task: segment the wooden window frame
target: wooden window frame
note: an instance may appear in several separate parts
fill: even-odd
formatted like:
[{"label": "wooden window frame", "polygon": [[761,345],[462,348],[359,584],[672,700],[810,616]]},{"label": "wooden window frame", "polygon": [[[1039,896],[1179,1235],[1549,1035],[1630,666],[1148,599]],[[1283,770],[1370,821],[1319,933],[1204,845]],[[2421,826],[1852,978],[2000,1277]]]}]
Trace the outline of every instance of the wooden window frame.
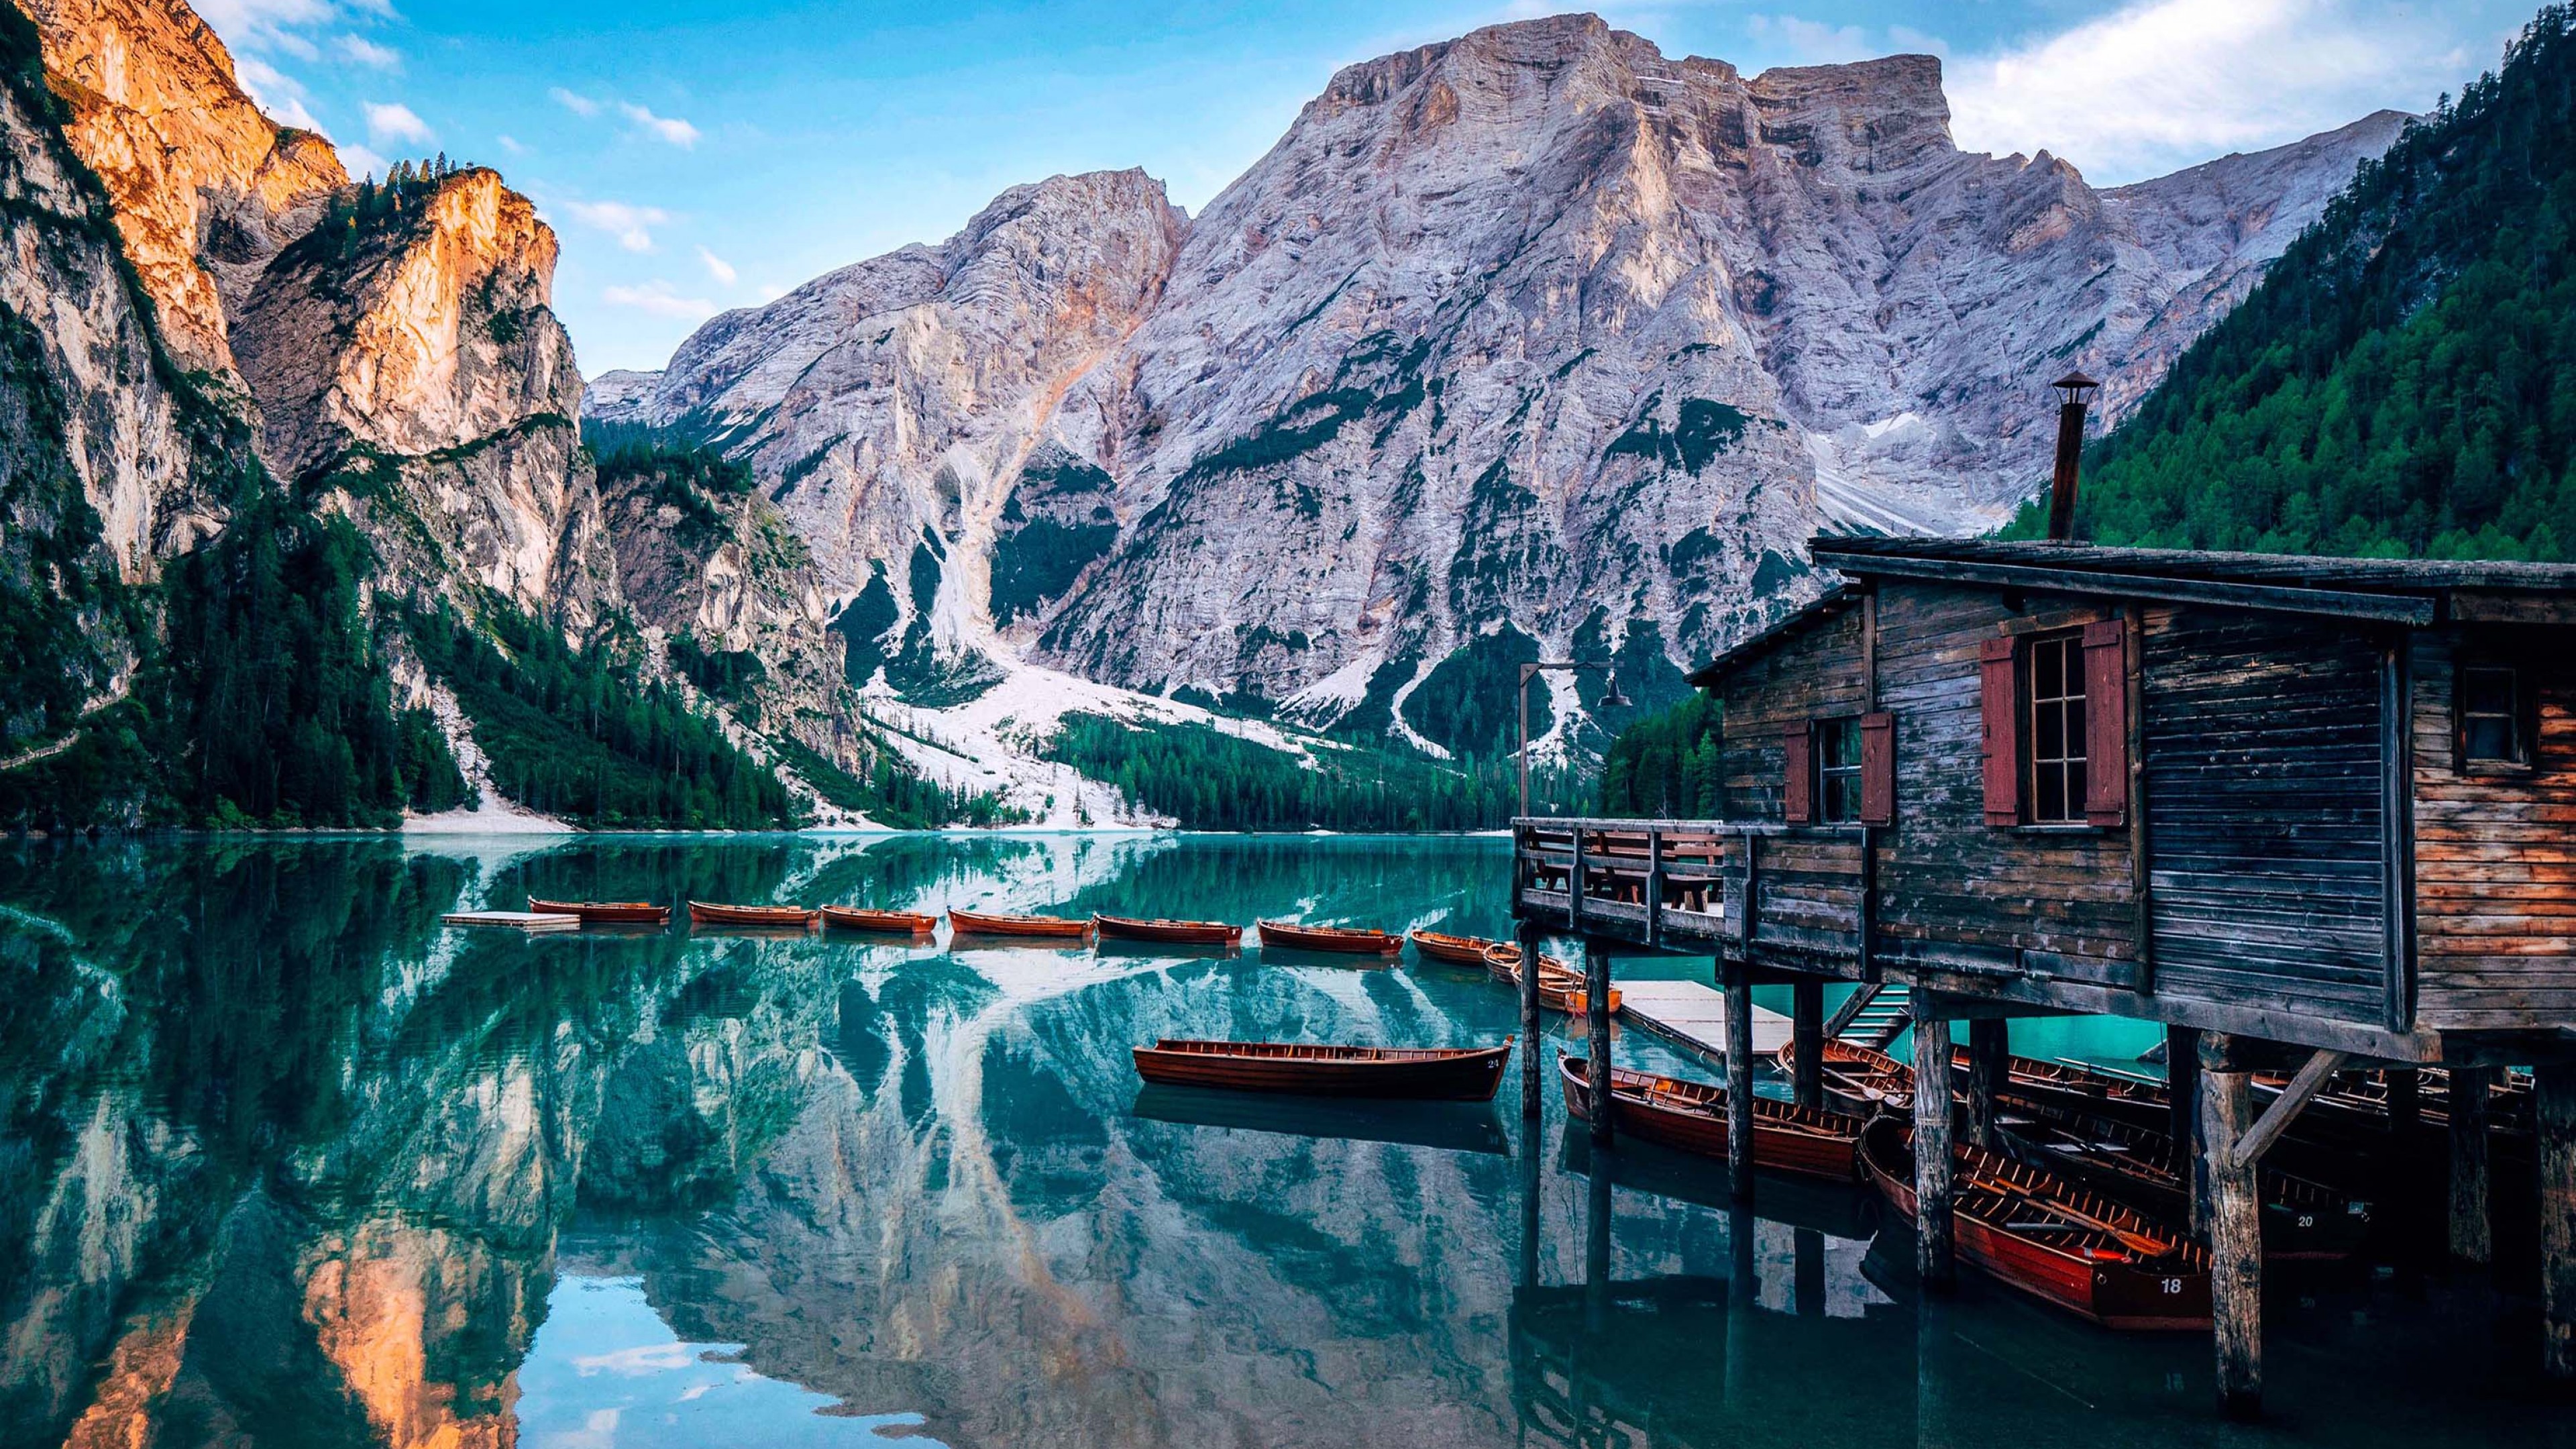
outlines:
[{"label": "wooden window frame", "polygon": [[[1865,773],[1863,756],[1863,719],[1858,714],[1818,718],[1813,724],[1815,747],[1813,751],[1815,824],[1859,824],[1865,815]],[[1849,764],[1833,763],[1831,745],[1835,733],[1848,730]],[[1846,781],[1850,808],[1846,813],[1835,813],[1836,784]]]},{"label": "wooden window frame", "polygon": [[[2451,685],[2452,735],[2456,772],[2463,775],[2519,777],[2535,774],[2539,768],[2538,702],[2533,669],[2525,662],[2478,653],[2467,653],[2456,658]],[[2514,693],[2510,717],[2519,759],[2472,758],[2469,753],[2468,677],[2481,670],[2505,673],[2511,678]]]},{"label": "wooden window frame", "polygon": [[[2086,811],[2094,765],[2090,756],[2089,691],[2081,630],[2062,630],[2033,635],[2020,640],[2016,653],[2016,708],[2020,716],[2020,757],[2017,768],[2022,823],[2041,829],[2089,828],[2092,824]],[[2055,703],[2062,710],[2059,731],[2061,755],[2043,761],[2038,752],[2041,708]],[[2061,692],[2043,701],[2038,688],[2038,656],[2042,649],[2060,650]],[[2041,770],[2051,768],[2059,772],[2062,814],[2043,817],[2040,812]],[[2073,728],[2064,712],[2069,704],[2085,712],[2085,724]],[[2069,766],[2082,767],[2070,777]]]},{"label": "wooden window frame", "polygon": [[[1981,766],[1985,823],[1991,828],[2051,832],[2118,829],[2129,825],[2136,748],[2132,711],[2136,661],[2136,634],[2126,617],[2078,614],[2004,621],[2000,634],[1981,645],[1979,696],[1985,743]],[[2083,707],[2083,732],[2060,743],[2082,749],[2084,790],[2064,801],[2065,815],[2046,820],[2037,819],[2037,703],[2034,691],[2034,646],[2043,644],[2065,648],[2070,684],[2079,686]]]}]

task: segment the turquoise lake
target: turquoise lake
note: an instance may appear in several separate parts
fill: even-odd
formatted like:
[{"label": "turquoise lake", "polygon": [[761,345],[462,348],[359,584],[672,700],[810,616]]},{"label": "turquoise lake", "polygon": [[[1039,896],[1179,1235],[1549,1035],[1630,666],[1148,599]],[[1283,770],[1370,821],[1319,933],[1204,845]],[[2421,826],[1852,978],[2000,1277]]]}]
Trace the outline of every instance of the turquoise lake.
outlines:
[{"label": "turquoise lake", "polygon": [[[2576,1416],[2526,1389],[2533,1310],[2462,1276],[2387,1265],[2272,1277],[2267,1424],[2224,1426],[2212,1413],[2206,1337],[2110,1335],[1970,1279],[1955,1300],[1923,1303],[1909,1282],[1910,1241],[1859,1191],[1766,1179],[1751,1211],[1727,1207],[1720,1167],[1637,1145],[1594,1159],[1556,1101],[1525,1127],[1514,1074],[1491,1109],[1331,1107],[1139,1089],[1127,1049],[1163,1035],[1444,1045],[1496,1042],[1515,1029],[1515,1000],[1481,973],[1437,966],[994,947],[597,932],[536,937],[443,928],[440,914],[540,897],[804,903],[1315,921],[1504,934],[1505,845],[1484,839],[907,836],[37,843],[0,848],[0,1445],[699,1445],[1199,1446],[2576,1444]],[[2015,1025],[2016,1050],[2138,1066],[2154,1028],[2073,1020]],[[1622,1027],[1621,1064],[1713,1079],[1704,1063]],[[1706,960],[1621,960],[1621,975],[1709,978]],[[1558,1018],[1544,1052],[1580,1045]]]}]

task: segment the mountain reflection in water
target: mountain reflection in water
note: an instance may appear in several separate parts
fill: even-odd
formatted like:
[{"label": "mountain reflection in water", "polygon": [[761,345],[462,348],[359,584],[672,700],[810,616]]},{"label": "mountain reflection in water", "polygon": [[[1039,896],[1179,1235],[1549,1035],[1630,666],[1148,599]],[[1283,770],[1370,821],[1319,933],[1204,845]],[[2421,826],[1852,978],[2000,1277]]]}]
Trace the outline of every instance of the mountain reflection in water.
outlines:
[{"label": "mountain reflection in water", "polygon": [[[838,1443],[905,1437],[952,1445],[1950,1443],[2009,1434],[2045,1442],[2572,1443],[2564,1418],[2522,1403],[2484,1305],[2454,1313],[2450,1287],[2364,1279],[2275,1292],[2274,1426],[2226,1430],[2208,1415],[2205,1340],[2107,1336],[1973,1285],[1961,1302],[1917,1306],[1868,1202],[1830,1185],[1767,1183],[1754,1212],[1731,1207],[1708,1165],[1639,1147],[1595,1158],[1552,1100],[1533,1142],[1510,1106],[1432,1112],[1139,1090],[1127,1049],[1164,1035],[1466,1046],[1511,1033],[1515,1002],[1481,973],[1411,961],[1381,970],[1249,950],[1221,958],[965,943],[588,933],[534,938],[443,930],[440,913],[551,896],[1294,919],[1500,934],[1505,853],[1487,840],[898,837],[692,840],[174,842],[0,849],[0,1088],[0,1444],[619,1445]],[[1621,1032],[1623,1063],[1702,1075],[1644,1033]]]}]

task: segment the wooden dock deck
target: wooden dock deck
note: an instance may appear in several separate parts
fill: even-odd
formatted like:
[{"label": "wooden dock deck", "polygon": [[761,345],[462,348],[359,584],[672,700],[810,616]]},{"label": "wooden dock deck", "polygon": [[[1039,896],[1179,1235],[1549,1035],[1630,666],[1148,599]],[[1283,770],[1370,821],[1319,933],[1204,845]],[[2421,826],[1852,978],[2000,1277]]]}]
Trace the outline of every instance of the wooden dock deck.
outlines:
[{"label": "wooden dock deck", "polygon": [[[1725,1047],[1726,1005],[1724,994],[1708,985],[1687,980],[1623,980],[1619,982],[1620,1016],[1711,1060],[1723,1061]],[[1790,1041],[1792,1025],[1790,1017],[1756,1005],[1752,1024],[1753,1048],[1757,1055],[1770,1056]]]}]

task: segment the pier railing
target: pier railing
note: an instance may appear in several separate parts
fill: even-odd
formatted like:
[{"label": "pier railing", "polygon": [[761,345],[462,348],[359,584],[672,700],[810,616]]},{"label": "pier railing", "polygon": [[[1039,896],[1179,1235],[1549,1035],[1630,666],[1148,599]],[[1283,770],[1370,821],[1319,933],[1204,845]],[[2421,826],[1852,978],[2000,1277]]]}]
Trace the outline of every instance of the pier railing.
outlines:
[{"label": "pier railing", "polygon": [[1514,914],[1544,927],[1671,950],[1721,954],[1734,959],[1792,958],[1801,969],[1862,979],[1875,974],[1860,945],[1870,934],[1874,898],[1867,827],[1855,825],[1795,826],[1747,822],[1523,817],[1514,821]]}]

